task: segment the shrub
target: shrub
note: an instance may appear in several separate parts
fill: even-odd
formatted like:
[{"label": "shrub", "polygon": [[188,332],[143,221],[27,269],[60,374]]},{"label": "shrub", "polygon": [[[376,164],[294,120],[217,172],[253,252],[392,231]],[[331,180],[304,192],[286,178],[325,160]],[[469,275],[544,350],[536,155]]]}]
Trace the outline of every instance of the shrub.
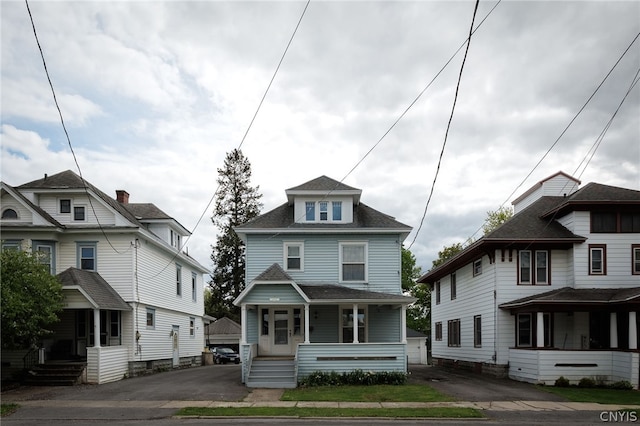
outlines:
[{"label": "shrub", "polygon": [[558,387],[569,387],[570,385],[570,384],[569,380],[562,376],[560,376],[555,382],[555,386]]},{"label": "shrub", "polygon": [[365,371],[357,369],[348,372],[338,373],[334,371],[329,372],[315,371],[300,381],[299,385],[304,387],[325,386],[356,385],[377,385],[381,384],[400,385],[405,384],[407,379],[407,374],[400,372],[391,372],[387,371],[379,372]]},{"label": "shrub", "polygon": [[589,377],[585,377],[581,379],[578,384],[578,387],[585,388],[592,388],[596,387],[596,383],[594,379]]},{"label": "shrub", "polygon": [[613,383],[609,386],[611,389],[626,390],[631,390],[633,389],[633,385],[628,381],[622,380],[624,381],[618,381]]}]

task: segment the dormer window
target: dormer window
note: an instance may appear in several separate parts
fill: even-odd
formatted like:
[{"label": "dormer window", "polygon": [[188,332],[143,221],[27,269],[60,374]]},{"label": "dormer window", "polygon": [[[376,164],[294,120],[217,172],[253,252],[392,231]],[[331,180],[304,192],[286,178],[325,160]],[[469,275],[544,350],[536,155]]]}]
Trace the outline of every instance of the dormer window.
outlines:
[{"label": "dormer window", "polygon": [[333,221],[341,221],[342,219],[342,202],[340,201],[333,201],[332,204]]},{"label": "dormer window", "polygon": [[305,204],[306,218],[307,221],[315,221],[315,202],[306,202]]},{"label": "dormer window", "polygon": [[319,203],[320,207],[320,221],[327,221],[328,219],[328,202],[324,201],[323,201]]}]

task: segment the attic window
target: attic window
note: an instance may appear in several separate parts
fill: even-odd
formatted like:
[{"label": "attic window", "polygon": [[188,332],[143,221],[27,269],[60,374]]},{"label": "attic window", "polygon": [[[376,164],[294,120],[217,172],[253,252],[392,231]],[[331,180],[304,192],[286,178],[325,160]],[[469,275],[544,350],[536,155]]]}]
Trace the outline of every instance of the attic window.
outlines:
[{"label": "attic window", "polygon": [[63,214],[67,212],[67,214],[71,212],[71,200],[69,199],[60,199],[59,202],[59,213]]},{"label": "attic window", "polygon": [[18,215],[16,211],[14,209],[8,208],[2,212],[2,219],[18,219]]}]

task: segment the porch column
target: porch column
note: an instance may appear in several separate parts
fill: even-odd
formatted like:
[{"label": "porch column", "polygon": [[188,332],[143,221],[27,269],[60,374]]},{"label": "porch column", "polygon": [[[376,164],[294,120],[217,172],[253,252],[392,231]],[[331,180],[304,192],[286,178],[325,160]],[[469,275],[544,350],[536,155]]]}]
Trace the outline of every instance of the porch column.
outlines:
[{"label": "porch column", "polygon": [[247,321],[247,308],[246,304],[242,304],[241,307],[241,339],[240,344],[245,344],[247,343],[246,334],[246,327],[248,326]]},{"label": "porch column", "polygon": [[304,308],[304,316],[305,332],[304,337],[305,335],[304,343],[310,343],[310,323],[309,325],[310,319],[310,305],[305,303]]},{"label": "porch column", "polygon": [[353,304],[353,343],[359,343],[358,328],[358,304]]},{"label": "porch column", "polygon": [[610,315],[610,348],[613,349],[618,348],[618,344],[617,323],[617,315],[615,312],[611,312]]},{"label": "porch column", "polygon": [[94,347],[100,347],[100,343],[101,337],[100,332],[101,328],[100,319],[100,311],[99,309],[95,309],[93,310],[94,322]]},{"label": "porch column", "polygon": [[536,347],[544,347],[544,313],[542,312],[537,312],[536,329]]},{"label": "porch column", "polygon": [[406,305],[402,305],[401,310],[401,343],[405,344],[407,343],[406,328]]},{"label": "porch column", "polygon": [[629,311],[629,334],[628,338],[629,344],[629,349],[638,349],[637,334],[637,330],[636,311]]}]

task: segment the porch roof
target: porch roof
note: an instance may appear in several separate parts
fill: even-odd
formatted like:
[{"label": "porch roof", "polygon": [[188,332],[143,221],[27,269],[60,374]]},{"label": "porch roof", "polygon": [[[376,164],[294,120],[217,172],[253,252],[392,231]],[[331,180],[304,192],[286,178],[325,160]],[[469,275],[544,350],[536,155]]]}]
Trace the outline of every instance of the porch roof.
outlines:
[{"label": "porch roof", "polygon": [[346,302],[369,303],[394,303],[407,304],[415,302],[415,298],[401,295],[377,292],[365,290],[360,290],[335,284],[321,284],[317,285],[307,284],[299,284],[300,289],[304,292],[310,302],[332,303],[335,302],[342,303]]},{"label": "porch roof", "polygon": [[534,309],[550,308],[556,310],[569,310],[574,311],[578,307],[595,307],[627,305],[640,305],[640,287],[624,288],[580,288],[564,287],[562,288],[518,299],[498,305],[500,308],[513,310]]},{"label": "porch roof", "polygon": [[114,310],[126,311],[132,309],[122,298],[109,284],[109,283],[96,272],[88,271],[75,268],[69,268],[57,275],[60,280],[64,289],[74,289],[79,291],[91,304],[95,309]]}]

